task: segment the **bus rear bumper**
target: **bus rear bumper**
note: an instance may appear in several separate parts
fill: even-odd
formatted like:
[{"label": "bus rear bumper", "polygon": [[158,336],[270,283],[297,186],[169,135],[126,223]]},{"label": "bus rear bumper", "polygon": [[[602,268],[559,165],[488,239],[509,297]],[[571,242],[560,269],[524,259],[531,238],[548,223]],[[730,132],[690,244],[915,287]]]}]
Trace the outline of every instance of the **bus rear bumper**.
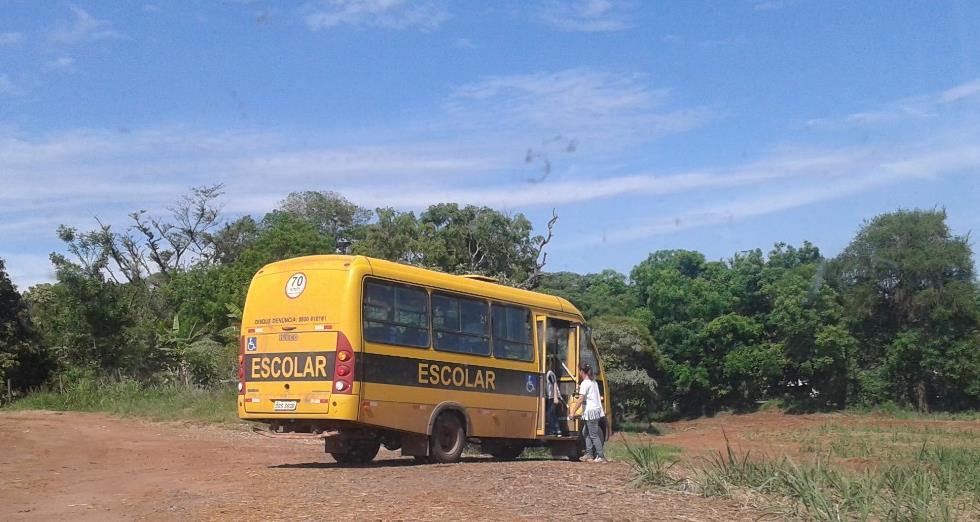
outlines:
[{"label": "bus rear bumper", "polygon": [[[246,403],[251,397],[240,396],[238,400],[238,417],[243,420],[271,423],[286,423],[290,421],[314,421],[318,420],[329,421],[355,421],[358,417],[360,400],[358,395],[333,394],[323,401],[326,403],[318,407],[319,411],[311,411],[304,407],[300,411],[278,412],[270,411],[266,409],[250,408]],[[271,399],[265,401],[272,403]]]}]

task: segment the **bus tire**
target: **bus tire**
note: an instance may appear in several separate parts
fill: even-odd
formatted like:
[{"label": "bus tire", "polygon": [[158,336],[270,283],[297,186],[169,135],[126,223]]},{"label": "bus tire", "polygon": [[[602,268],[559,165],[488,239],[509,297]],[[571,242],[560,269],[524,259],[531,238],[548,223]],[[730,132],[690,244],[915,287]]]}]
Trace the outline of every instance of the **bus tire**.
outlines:
[{"label": "bus tire", "polygon": [[432,432],[429,438],[429,461],[435,463],[451,463],[459,461],[466,443],[465,431],[459,415],[454,412],[447,411],[440,414],[433,426]]},{"label": "bus tire", "polygon": [[338,464],[350,465],[357,464],[366,464],[372,461],[377,455],[380,449],[381,444],[380,440],[359,440],[350,442],[350,451],[343,453],[331,453],[331,455]]}]

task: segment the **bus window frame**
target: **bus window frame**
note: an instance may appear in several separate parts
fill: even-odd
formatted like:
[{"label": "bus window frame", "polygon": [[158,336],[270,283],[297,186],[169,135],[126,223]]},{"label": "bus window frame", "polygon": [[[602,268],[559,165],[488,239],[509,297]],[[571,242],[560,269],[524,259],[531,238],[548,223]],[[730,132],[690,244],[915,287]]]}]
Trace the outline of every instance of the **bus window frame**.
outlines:
[{"label": "bus window frame", "polygon": [[[431,349],[433,341],[432,324],[431,292],[426,287],[403,282],[371,277],[364,277],[362,283],[360,304],[361,318],[361,331],[362,337],[365,342],[418,349]],[[426,310],[424,328],[420,328],[411,324],[382,320],[368,319],[365,312],[367,289],[368,284],[386,285],[393,288],[400,287],[411,290],[421,290],[425,295]],[[366,324],[367,322],[391,326],[409,328],[426,331],[427,344],[423,345],[373,340],[368,338]],[[395,311],[395,303],[392,301],[392,310]]]},{"label": "bus window frame", "polygon": [[[499,301],[490,300],[490,313],[491,353],[494,358],[506,361],[512,361],[524,363],[533,363],[538,360],[535,347],[534,314],[532,310],[525,306],[504,303]],[[528,342],[523,342],[505,337],[501,337],[501,341],[505,343],[518,344],[524,345],[529,347],[528,352],[531,356],[531,359],[507,357],[502,355],[497,355],[494,343],[497,336],[494,335],[494,327],[493,310],[494,306],[504,309],[506,325],[506,309],[510,308],[520,310],[526,314],[528,331]]]},{"label": "bus window frame", "polygon": [[[432,348],[436,351],[483,357],[490,357],[493,352],[492,319],[492,309],[489,301],[459,293],[433,289],[429,294],[429,320],[431,331],[430,335]],[[448,330],[435,327],[435,309],[433,303],[435,297],[482,303],[486,309],[486,317],[485,336],[462,331],[462,311],[457,302],[460,325],[460,330]],[[440,333],[482,339],[486,341],[487,353],[477,353],[441,348],[436,343],[436,333]]]}]

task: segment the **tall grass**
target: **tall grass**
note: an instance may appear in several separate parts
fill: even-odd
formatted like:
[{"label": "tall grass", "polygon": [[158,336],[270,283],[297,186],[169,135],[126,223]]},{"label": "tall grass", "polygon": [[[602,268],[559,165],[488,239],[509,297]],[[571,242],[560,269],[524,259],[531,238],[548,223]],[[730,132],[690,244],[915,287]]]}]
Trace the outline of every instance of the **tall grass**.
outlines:
[{"label": "tall grass", "polygon": [[6,407],[13,410],[43,409],[50,410],[104,412],[127,416],[145,417],[154,420],[187,420],[197,422],[231,424],[238,423],[236,404],[236,390],[230,386],[223,386],[210,389],[203,389],[172,384],[147,385],[130,379],[114,380],[98,379],[86,376],[37,390]]},{"label": "tall grass", "polygon": [[727,443],[726,451],[691,462],[682,468],[677,461],[665,461],[656,451],[641,447],[632,449],[629,455],[635,483],[691,489],[706,497],[721,496],[733,498],[762,498],[768,509],[784,515],[830,521],[857,520],[905,520],[909,521],[972,520],[980,517],[980,452],[941,446],[923,446],[911,460],[886,462],[872,469],[857,472],[838,465],[822,456],[811,462],[797,463],[787,457],[775,459],[739,454]]},{"label": "tall grass", "polygon": [[622,446],[631,464],[633,475],[631,482],[635,484],[646,484],[658,486],[674,486],[680,481],[672,475],[672,469],[678,464],[679,460],[675,455],[677,450],[671,447],[648,444],[632,446],[622,437]]}]

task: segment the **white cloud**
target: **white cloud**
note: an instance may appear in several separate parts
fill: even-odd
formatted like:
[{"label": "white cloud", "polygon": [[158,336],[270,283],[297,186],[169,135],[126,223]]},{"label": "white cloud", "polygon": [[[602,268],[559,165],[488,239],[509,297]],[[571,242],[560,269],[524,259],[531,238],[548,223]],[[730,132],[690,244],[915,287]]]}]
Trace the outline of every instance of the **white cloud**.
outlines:
[{"label": "white cloud", "polygon": [[56,27],[48,33],[47,37],[51,42],[59,44],[75,44],[124,38],[123,34],[113,29],[109,21],[97,19],[82,8],[73,5],[69,7],[74,15],[74,19],[69,22],[63,21],[58,23]]},{"label": "white cloud", "polygon": [[17,290],[22,292],[39,283],[49,282],[55,279],[55,273],[47,254],[17,254],[0,251],[0,259],[4,260],[6,271],[17,287]]},{"label": "white cloud", "polygon": [[[172,200],[191,185],[225,182],[231,195],[272,194],[279,199],[289,191],[356,183],[363,179],[394,181],[451,178],[470,173],[492,172],[501,167],[501,163],[483,151],[467,150],[453,144],[333,147],[329,146],[296,148],[287,136],[277,134],[240,132],[207,133],[183,127],[171,127],[123,132],[101,129],[80,129],[69,132],[37,136],[0,133],[0,185],[6,187],[0,193],[0,214],[8,224],[16,223],[11,214],[28,211],[62,213],[67,209],[108,204],[122,200],[132,208],[161,205]],[[244,207],[235,203],[235,210],[260,213],[268,211],[271,207]],[[17,230],[28,230],[31,222],[20,219]]]},{"label": "white cloud", "polygon": [[[550,73],[496,76],[460,86],[451,93],[445,110],[424,121],[391,126],[365,140],[347,136],[305,136],[301,141],[286,131],[207,131],[191,127],[136,128],[131,130],[85,129],[46,134],[21,133],[0,126],[0,246],[39,237],[51,238],[57,223],[90,227],[93,213],[113,223],[124,223],[128,211],[143,208],[159,213],[190,186],[222,182],[227,185],[226,212],[262,214],[273,208],[288,192],[298,190],[337,190],[361,205],[418,209],[443,200],[488,205],[504,209],[565,208],[602,199],[635,208],[649,219],[590,240],[625,242],[694,227],[716,225],[779,212],[908,182],[980,170],[980,125],[968,111],[937,111],[940,123],[928,132],[854,146],[784,146],[752,161],[682,170],[631,170],[611,164],[609,158],[643,159],[636,146],[659,135],[691,128],[706,121],[695,109],[669,109],[670,92],[652,87],[644,76],[575,69]],[[528,176],[530,153],[523,155],[529,140],[541,140],[555,155],[558,147],[581,146],[549,177]],[[980,96],[980,85],[971,82],[915,99],[924,105],[958,107]],[[630,144],[625,155],[611,155],[602,146],[611,141]],[[657,210],[659,201],[670,201],[672,210]],[[586,238],[602,224],[575,235]],[[552,138],[558,132],[567,138],[559,142]]]},{"label": "white cloud", "polygon": [[936,179],[946,175],[964,173],[980,173],[980,148],[974,146],[973,138],[980,138],[974,130],[968,138],[953,132],[937,140],[923,140],[917,143],[907,143],[898,148],[869,146],[851,149],[800,151],[784,154],[756,164],[719,170],[712,176],[718,183],[704,183],[705,187],[730,189],[739,185],[751,186],[751,190],[736,192],[711,204],[686,209],[680,213],[655,216],[631,227],[621,227],[586,240],[588,244],[628,242],[698,227],[730,223],[750,218],[769,215],[813,204],[842,198],[914,180]]},{"label": "white cloud", "polygon": [[812,119],[806,122],[807,126],[814,128],[835,128],[866,125],[882,125],[912,119],[922,119],[936,117],[938,113],[954,103],[980,103],[980,77],[939,92],[925,95],[907,97],[870,110],[852,113],[842,117],[820,118]]},{"label": "white cloud", "polygon": [[596,146],[600,142],[610,145],[647,140],[670,133],[682,132],[701,125],[710,118],[710,111],[704,108],[668,109],[669,90],[650,87],[643,76],[582,69],[569,69],[552,73],[538,73],[491,77],[460,86],[453,93],[447,108],[461,126],[488,126],[500,129],[509,125],[523,129],[534,128],[542,135],[560,134],[582,141],[587,146]]},{"label": "white cloud", "polygon": [[660,37],[661,42],[668,45],[687,45],[694,46],[701,49],[712,49],[726,47],[740,47],[746,45],[749,40],[744,36],[710,39],[701,39],[689,40],[675,34],[666,34]]},{"label": "white cloud", "polygon": [[538,17],[540,21],[553,28],[564,31],[583,32],[608,32],[625,30],[633,27],[632,13],[633,3],[628,1],[618,0],[552,0],[539,10]]},{"label": "white cloud", "polygon": [[393,29],[418,29],[424,31],[431,31],[439,28],[450,16],[442,4],[430,1],[388,0],[324,0],[307,9],[306,22],[310,29],[315,30],[329,29],[345,25],[355,27],[373,27]]},{"label": "white cloud", "polygon": [[15,45],[20,44],[23,40],[23,34],[19,32],[0,32],[0,46]]},{"label": "white cloud", "polygon": [[753,0],[753,10],[758,11],[770,11],[779,10],[794,6],[798,3],[798,0]]},{"label": "white cloud", "polygon": [[13,96],[22,96],[27,93],[27,89],[15,82],[6,74],[0,74],[0,95]]},{"label": "white cloud", "polygon": [[45,68],[49,70],[54,70],[58,71],[69,72],[74,69],[75,59],[67,56],[64,56],[51,60],[45,63]]}]

